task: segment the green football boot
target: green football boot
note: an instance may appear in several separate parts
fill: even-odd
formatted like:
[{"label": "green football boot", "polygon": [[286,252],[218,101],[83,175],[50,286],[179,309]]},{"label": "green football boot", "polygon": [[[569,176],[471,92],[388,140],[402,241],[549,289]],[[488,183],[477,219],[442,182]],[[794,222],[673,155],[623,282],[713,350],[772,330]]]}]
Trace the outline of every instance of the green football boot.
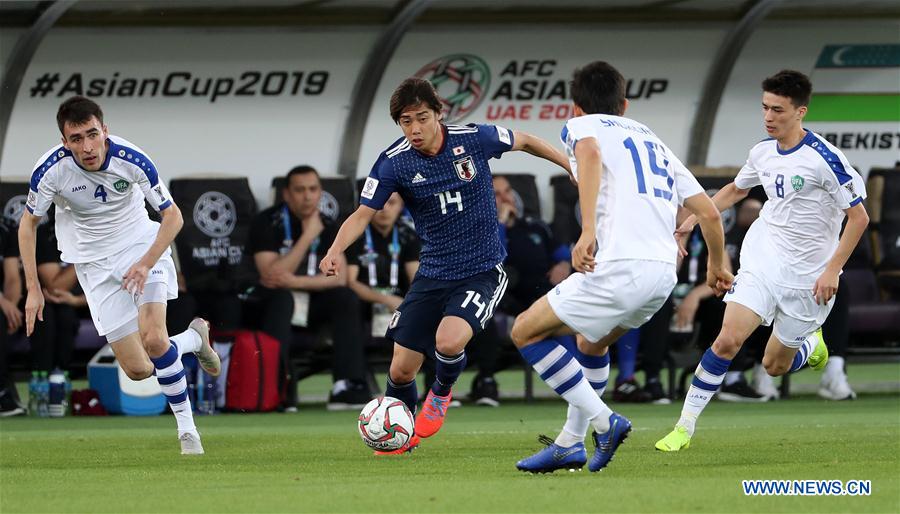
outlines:
[{"label": "green football boot", "polygon": [[814,336],[817,340],[817,344],[809,357],[807,362],[810,368],[818,371],[824,369],[829,357],[827,346],[824,340],[821,328],[814,333]]},{"label": "green football boot", "polygon": [[662,439],[656,443],[655,448],[658,450],[666,452],[676,452],[690,447],[691,437],[688,433],[687,429],[681,426],[676,426],[675,429]]}]

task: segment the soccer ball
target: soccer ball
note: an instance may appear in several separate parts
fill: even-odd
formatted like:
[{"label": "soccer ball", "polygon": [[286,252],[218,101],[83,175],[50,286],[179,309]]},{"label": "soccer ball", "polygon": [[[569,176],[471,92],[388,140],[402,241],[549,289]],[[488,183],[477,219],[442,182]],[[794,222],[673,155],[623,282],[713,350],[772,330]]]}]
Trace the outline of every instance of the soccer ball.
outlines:
[{"label": "soccer ball", "polygon": [[382,451],[388,451],[397,450],[407,443],[414,433],[414,419],[407,406],[401,401],[392,397],[378,397],[366,404],[360,413],[358,419],[358,429],[364,443],[371,448]]}]

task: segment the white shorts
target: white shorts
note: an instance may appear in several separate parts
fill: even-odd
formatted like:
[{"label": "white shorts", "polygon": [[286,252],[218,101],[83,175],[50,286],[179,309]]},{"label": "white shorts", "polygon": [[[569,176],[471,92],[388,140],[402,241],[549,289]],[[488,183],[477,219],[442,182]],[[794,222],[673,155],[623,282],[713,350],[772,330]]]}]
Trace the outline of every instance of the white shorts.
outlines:
[{"label": "white shorts", "polygon": [[[75,264],[76,275],[86,297],[94,324],[100,335],[106,335],[129,323],[133,323],[138,315],[138,307],[142,298],[134,295],[123,289],[122,278],[129,268],[141,258],[150,247],[149,243],[134,246],[118,254],[93,262]],[[167,249],[149,273],[145,283],[165,283],[167,292],[167,301],[178,297],[178,291],[176,270],[171,255],[171,250]]]},{"label": "white shorts", "polygon": [[570,328],[586,337],[589,341],[596,342],[608,334],[616,327],[637,328],[650,319],[664,303],[671,293],[677,280],[674,264],[659,261],[639,260],[619,260],[621,261],[598,262],[593,273],[579,273],[572,274],[547,294],[550,305],[557,317]]},{"label": "white shorts", "polygon": [[817,330],[826,320],[834,303],[834,297],[825,305],[818,305],[811,289],[795,289],[777,285],[766,279],[764,275],[741,270],[736,277],[732,289],[724,296],[724,301],[738,303],[754,311],[762,320],[762,324],[766,326],[773,325],[773,334],[788,348],[799,348],[805,339]]}]

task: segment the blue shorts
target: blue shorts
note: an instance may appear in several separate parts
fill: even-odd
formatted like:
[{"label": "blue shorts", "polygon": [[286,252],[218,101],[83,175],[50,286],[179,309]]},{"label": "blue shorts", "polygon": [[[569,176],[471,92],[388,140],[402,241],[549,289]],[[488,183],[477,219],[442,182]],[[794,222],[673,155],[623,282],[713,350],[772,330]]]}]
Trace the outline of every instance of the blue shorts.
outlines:
[{"label": "blue shorts", "polygon": [[479,333],[490,318],[503,295],[507,285],[507,275],[499,263],[495,268],[457,281],[438,280],[417,276],[414,280],[402,303],[394,314],[385,336],[406,348],[433,357],[434,353],[436,332],[442,319],[447,316],[455,316],[465,319],[473,329],[473,336]]}]

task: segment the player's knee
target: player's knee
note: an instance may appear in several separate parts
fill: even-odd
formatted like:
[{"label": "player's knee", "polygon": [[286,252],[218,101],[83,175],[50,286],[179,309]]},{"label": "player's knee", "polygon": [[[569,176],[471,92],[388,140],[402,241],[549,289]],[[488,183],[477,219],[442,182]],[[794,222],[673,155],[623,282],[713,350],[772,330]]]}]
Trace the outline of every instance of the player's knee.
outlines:
[{"label": "player's knee", "polygon": [[148,354],[153,358],[157,358],[165,354],[171,344],[165,331],[166,330],[142,329],[140,334],[142,343]]},{"label": "player's knee", "polygon": [[528,331],[527,324],[527,315],[524,313],[517,316],[513,325],[510,336],[517,348],[521,348],[528,345],[530,343],[531,336]]},{"label": "player's knee", "polygon": [[723,331],[715,340],[712,346],[713,353],[720,357],[727,359],[733,359],[740,349],[743,342],[742,340],[730,333]]},{"label": "player's knee", "polygon": [[416,377],[418,369],[412,367],[408,367],[398,364],[392,363],[389,372],[390,379],[396,384],[405,384],[413,381]]},{"label": "player's knee", "polygon": [[790,369],[790,363],[782,363],[773,358],[768,356],[764,356],[762,363],[768,374],[774,377],[781,376],[787,374]]},{"label": "player's knee", "polygon": [[437,351],[445,355],[456,355],[463,351],[467,342],[458,334],[454,334],[446,331],[444,332],[437,332],[435,340],[435,346]]},{"label": "player's knee", "polygon": [[148,362],[134,363],[125,363],[119,362],[120,365],[128,378],[137,381],[148,378],[153,375],[154,368],[152,364]]}]

